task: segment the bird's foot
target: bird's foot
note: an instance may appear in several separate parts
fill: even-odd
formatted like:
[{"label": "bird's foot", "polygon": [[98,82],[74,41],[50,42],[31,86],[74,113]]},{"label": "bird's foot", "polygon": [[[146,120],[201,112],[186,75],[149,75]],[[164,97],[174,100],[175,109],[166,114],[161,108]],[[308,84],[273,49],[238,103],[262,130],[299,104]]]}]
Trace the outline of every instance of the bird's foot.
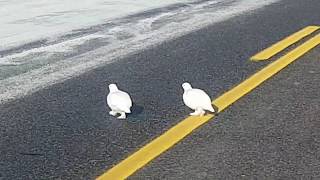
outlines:
[{"label": "bird's foot", "polygon": [[195,112],[189,114],[192,116],[204,116],[205,115],[205,111],[202,109],[196,109]]},{"label": "bird's foot", "polygon": [[118,114],[114,111],[110,111],[109,114],[113,116],[116,116]]},{"label": "bird's foot", "polygon": [[199,116],[204,116],[205,115],[205,111],[202,110],[199,114]]},{"label": "bird's foot", "polygon": [[121,114],[118,118],[119,119],[126,119],[126,114],[124,112],[122,113]]},{"label": "bird's foot", "polygon": [[201,114],[197,111],[194,112],[189,114],[192,116],[199,116]]}]

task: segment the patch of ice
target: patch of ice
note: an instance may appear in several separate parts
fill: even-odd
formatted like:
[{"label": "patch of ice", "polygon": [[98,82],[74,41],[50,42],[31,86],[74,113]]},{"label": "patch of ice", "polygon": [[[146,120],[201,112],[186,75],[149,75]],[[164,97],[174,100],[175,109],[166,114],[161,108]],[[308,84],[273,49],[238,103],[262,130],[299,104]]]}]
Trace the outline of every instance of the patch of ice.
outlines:
[{"label": "patch of ice", "polygon": [[[106,37],[103,35],[96,34],[92,34],[86,36],[73,39],[61,42],[56,44],[35,48],[11,55],[0,58],[0,65],[5,65],[15,62],[12,62],[12,60],[26,56],[30,55],[30,54],[46,52],[48,53],[57,52],[67,52],[72,50],[74,46],[82,44],[84,42],[93,39]],[[20,62],[16,64],[22,64],[26,62],[24,62]]]},{"label": "patch of ice", "polygon": [[63,34],[73,30],[100,24],[112,19],[121,17],[143,11],[168,5],[183,2],[188,2],[192,0],[112,0],[83,0],[80,2],[77,0],[40,0],[30,0],[26,1],[16,0],[2,0],[0,8],[0,51],[16,46],[41,39],[45,39]]}]

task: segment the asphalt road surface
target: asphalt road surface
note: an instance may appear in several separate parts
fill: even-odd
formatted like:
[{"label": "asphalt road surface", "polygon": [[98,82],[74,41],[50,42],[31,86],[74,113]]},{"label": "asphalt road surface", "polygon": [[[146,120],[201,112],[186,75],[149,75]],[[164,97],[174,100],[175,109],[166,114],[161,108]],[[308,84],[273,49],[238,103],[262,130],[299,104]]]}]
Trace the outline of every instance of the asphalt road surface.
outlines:
[{"label": "asphalt road surface", "polygon": [[[284,0],[266,7],[205,28],[176,39],[161,44],[64,82],[39,91],[31,95],[0,106],[0,179],[94,179],[121,160],[186,117],[191,111],[183,105],[181,84],[186,80],[196,87],[205,89],[212,98],[217,97],[270,62],[253,63],[248,60],[252,55],[284,37],[310,25],[320,25],[320,0]],[[303,179],[320,178],[320,120],[320,80],[320,51],[319,46],[223,112],[212,121],[197,130],[184,140],[131,177],[133,179]],[[130,92],[135,104],[131,115],[125,120],[119,120],[108,115],[105,100],[108,83],[117,82],[120,89]]]},{"label": "asphalt road surface", "polygon": [[226,110],[213,120],[197,130],[183,141],[148,165],[130,179],[320,179],[320,173],[320,93],[320,74],[319,70],[320,64],[320,47],[313,51],[280,73]]}]

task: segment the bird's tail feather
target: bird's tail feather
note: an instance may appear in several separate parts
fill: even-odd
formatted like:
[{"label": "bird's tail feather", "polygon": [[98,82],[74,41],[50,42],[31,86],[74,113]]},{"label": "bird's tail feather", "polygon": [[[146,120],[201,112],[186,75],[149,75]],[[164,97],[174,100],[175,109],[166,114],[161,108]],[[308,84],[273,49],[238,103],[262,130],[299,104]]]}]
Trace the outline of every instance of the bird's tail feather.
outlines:
[{"label": "bird's tail feather", "polygon": [[130,108],[126,107],[125,109],[124,107],[124,112],[127,113],[131,113],[131,112]]},{"label": "bird's tail feather", "polygon": [[215,110],[211,105],[210,108],[207,110],[213,113],[215,112]]}]

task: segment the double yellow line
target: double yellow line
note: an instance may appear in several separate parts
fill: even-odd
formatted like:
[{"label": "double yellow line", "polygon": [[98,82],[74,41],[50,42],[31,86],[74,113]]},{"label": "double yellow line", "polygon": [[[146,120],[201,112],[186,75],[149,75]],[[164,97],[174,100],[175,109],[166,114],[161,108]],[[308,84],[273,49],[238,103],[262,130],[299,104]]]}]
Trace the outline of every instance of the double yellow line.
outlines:
[{"label": "double yellow line", "polygon": [[[205,115],[207,116],[199,117],[191,116],[185,119],[143,147],[97,178],[97,180],[111,180],[124,179],[128,177],[174,145],[188,135],[194,130],[210,120],[215,116],[213,115]],[[277,60],[270,64],[227,92],[222,95],[212,102],[218,107],[220,112],[235,102],[240,98],[251,91],[255,88],[274,75],[291,63],[319,44],[320,44],[320,33],[310,39]],[[320,26],[309,26],[290,36],[255,55],[251,59],[256,61],[268,59],[302,39],[320,29]]]},{"label": "double yellow line", "polygon": [[280,52],[287,48],[293,44],[308,36],[314,32],[318,30],[319,30],[319,26],[308,26],[297,32],[274,44],[268,48],[251,57],[251,60],[256,61],[266,60],[270,58]]}]

